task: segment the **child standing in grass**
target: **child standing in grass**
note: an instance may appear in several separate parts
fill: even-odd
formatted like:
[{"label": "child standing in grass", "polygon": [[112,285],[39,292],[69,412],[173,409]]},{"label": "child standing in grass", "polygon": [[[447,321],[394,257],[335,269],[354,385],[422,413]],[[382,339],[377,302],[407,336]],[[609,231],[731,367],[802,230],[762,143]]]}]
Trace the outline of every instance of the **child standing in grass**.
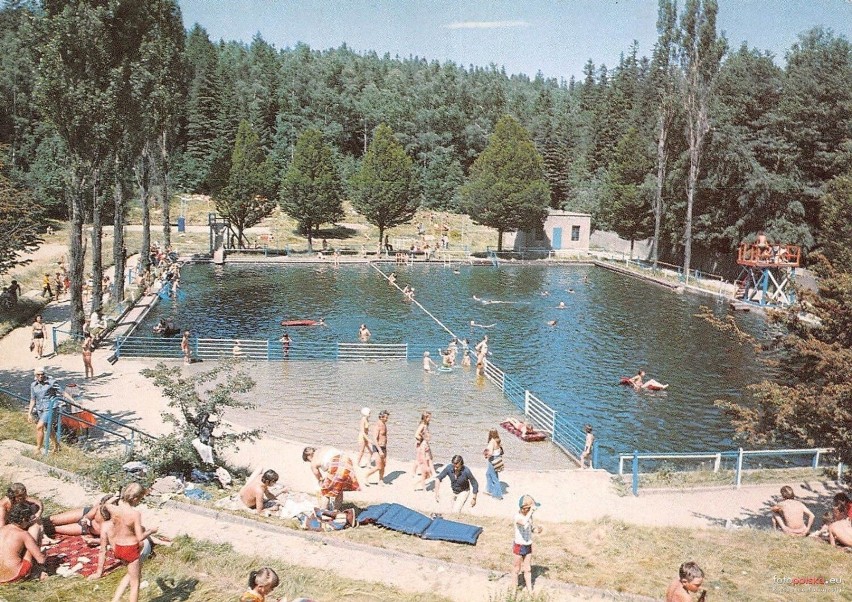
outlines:
[{"label": "child standing in grass", "polygon": [[513,562],[511,572],[512,581],[510,589],[514,590],[518,585],[518,575],[522,570],[527,593],[532,593],[533,589],[531,572],[532,552],[532,534],[541,532],[541,527],[533,527],[533,514],[539,505],[530,495],[524,495],[519,500],[519,510],[514,519]]},{"label": "child standing in grass", "polygon": [[104,569],[107,545],[111,546],[115,557],[127,565],[128,571],[119,584],[111,602],[118,602],[128,587],[130,588],[130,602],[138,602],[141,577],[141,558],[143,543],[150,535],[156,533],[157,529],[142,529],[140,512],[135,509],[147,493],[144,487],[137,483],[132,483],[124,487],[117,505],[107,504],[103,505],[100,510],[105,522],[101,534],[101,545],[97,570],[89,578],[96,579],[101,577]]},{"label": "child standing in grass", "polygon": [[[693,602],[692,594],[698,592],[702,585],[704,580],[704,571],[694,562],[684,562],[679,569],[679,578],[674,580],[669,586],[666,593],[666,602]],[[702,590],[697,599],[700,602],[704,602],[706,595],[706,590]]]},{"label": "child standing in grass", "polygon": [[[258,570],[250,572],[248,583],[249,588],[240,598],[240,602],[266,602],[266,596],[274,590],[279,584],[279,578],[276,572],[267,566]],[[286,602],[283,598],[278,602]]]}]

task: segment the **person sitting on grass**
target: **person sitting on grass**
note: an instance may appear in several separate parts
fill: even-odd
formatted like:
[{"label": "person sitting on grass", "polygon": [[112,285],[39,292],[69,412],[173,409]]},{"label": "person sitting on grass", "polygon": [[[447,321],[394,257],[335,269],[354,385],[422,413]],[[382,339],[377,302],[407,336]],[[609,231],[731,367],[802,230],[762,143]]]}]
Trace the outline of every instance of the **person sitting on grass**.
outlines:
[{"label": "person sitting on grass", "polygon": [[255,510],[258,514],[262,514],[266,510],[275,510],[278,506],[277,496],[286,491],[286,489],[275,495],[271,493],[270,488],[276,484],[279,479],[279,474],[275,471],[270,469],[265,471],[261,474],[261,469],[257,469],[249,478],[239,492],[239,496],[244,505],[248,508]]},{"label": "person sitting on grass", "polygon": [[844,548],[848,551],[852,551],[852,519],[848,518],[844,518],[835,521],[830,524],[828,528],[829,542],[832,546],[836,546]]},{"label": "person sitting on grass", "polygon": [[47,557],[40,550],[40,542],[33,538],[27,530],[33,525],[34,518],[31,505],[24,503],[17,503],[11,509],[8,514],[9,523],[0,528],[0,584],[11,583],[25,579],[32,575],[38,575],[40,579],[44,580],[48,576],[42,569]]},{"label": "person sitting on grass", "polygon": [[42,518],[43,510],[43,505],[41,501],[36,498],[29,496],[25,485],[21,483],[12,483],[7,489],[7,495],[0,500],[0,527],[10,523],[10,513],[12,508],[16,505],[22,504],[28,506],[31,511],[32,523],[28,525],[27,530],[33,539],[40,543],[43,536]]},{"label": "person sitting on grass", "polygon": [[[809,532],[815,517],[813,513],[801,502],[795,499],[795,495],[791,487],[784,485],[780,491],[783,499],[779,502],[771,507],[773,513],[772,520],[774,526],[786,534],[801,537],[806,536]],[[805,522],[804,517],[807,517]]]},{"label": "person sitting on grass", "polygon": [[[704,580],[704,571],[694,562],[684,562],[679,569],[679,578],[671,582],[667,590],[665,602],[693,602],[692,594],[698,592],[702,585]],[[702,590],[698,598],[698,602],[703,602],[706,596],[706,590]]]}]

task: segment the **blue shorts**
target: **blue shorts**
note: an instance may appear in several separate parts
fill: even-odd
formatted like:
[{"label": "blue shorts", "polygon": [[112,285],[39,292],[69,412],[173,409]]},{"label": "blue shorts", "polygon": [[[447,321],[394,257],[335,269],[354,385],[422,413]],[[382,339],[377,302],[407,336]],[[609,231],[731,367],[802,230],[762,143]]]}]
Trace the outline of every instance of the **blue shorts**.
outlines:
[{"label": "blue shorts", "polygon": [[515,543],[513,546],[513,554],[523,557],[532,553],[532,546],[530,545],[519,544]]}]

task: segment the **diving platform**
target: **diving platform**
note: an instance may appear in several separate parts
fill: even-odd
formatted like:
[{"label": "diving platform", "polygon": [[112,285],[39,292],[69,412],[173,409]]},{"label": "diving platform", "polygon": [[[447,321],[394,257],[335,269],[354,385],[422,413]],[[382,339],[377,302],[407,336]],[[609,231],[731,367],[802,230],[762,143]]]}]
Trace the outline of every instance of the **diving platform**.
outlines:
[{"label": "diving platform", "polygon": [[794,284],[795,270],[801,263],[801,247],[797,245],[783,244],[770,244],[744,243],[738,247],[737,264],[742,267],[737,279],[738,289],[735,297],[743,303],[766,307],[785,308],[795,303],[796,297]]}]

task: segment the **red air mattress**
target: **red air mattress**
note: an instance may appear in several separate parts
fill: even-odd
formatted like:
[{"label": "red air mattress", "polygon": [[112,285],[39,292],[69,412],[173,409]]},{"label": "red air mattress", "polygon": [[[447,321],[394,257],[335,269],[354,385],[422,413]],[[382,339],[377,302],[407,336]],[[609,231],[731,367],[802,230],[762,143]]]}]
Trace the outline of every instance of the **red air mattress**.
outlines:
[{"label": "red air mattress", "polygon": [[289,326],[293,327],[298,326],[315,326],[320,324],[321,322],[316,320],[308,319],[300,319],[296,320],[282,320],[281,323],[282,326]]},{"label": "red air mattress", "polygon": [[519,438],[527,442],[537,442],[546,440],[547,434],[543,432],[532,429],[528,429],[525,435],[509,421],[505,421],[501,423],[502,427]]}]

